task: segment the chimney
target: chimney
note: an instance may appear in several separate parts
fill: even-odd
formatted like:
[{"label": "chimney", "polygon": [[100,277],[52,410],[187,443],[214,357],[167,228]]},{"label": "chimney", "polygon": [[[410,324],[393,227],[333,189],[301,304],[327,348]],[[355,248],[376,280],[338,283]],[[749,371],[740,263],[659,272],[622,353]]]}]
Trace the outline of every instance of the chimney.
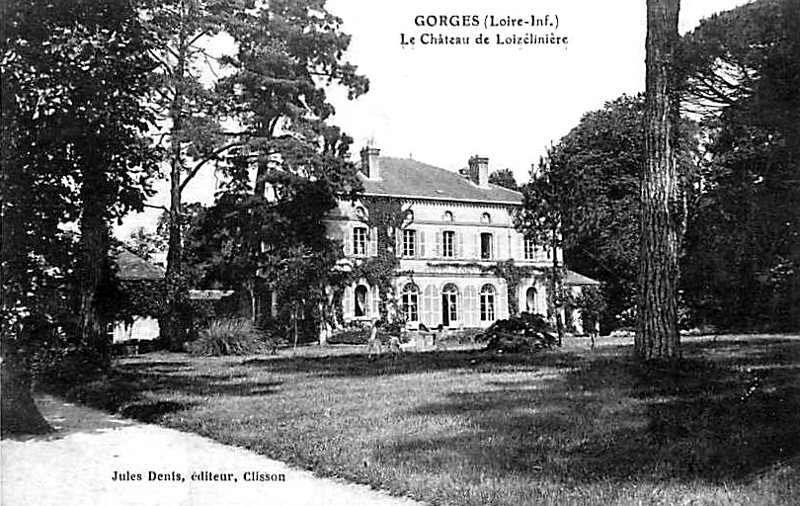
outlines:
[{"label": "chimney", "polygon": [[380,179],[380,168],[379,157],[380,149],[368,146],[361,150],[360,154],[361,156],[361,172],[369,179]]},{"label": "chimney", "polygon": [[486,157],[482,157],[475,155],[469,159],[469,179],[475,184],[481,187],[489,187],[488,158]]}]

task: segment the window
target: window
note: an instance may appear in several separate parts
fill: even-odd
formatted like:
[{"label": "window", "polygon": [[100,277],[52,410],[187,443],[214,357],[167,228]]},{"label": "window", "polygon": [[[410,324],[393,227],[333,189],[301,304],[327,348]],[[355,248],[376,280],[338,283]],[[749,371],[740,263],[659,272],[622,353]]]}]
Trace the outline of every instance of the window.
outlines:
[{"label": "window", "polygon": [[419,321],[418,301],[419,295],[417,286],[411,283],[409,283],[404,286],[401,297],[401,303],[402,311],[407,322],[415,322]]},{"label": "window", "polygon": [[360,206],[356,208],[355,213],[356,218],[360,220],[365,220],[366,218],[366,212],[364,208]]},{"label": "window", "polygon": [[483,213],[481,216],[481,223],[491,223],[491,217],[489,213]]},{"label": "window", "polygon": [[367,287],[363,285],[358,285],[355,289],[355,302],[354,313],[355,317],[363,317],[367,315]]},{"label": "window", "polygon": [[484,322],[495,321],[495,291],[492,285],[487,284],[482,287],[480,294],[480,320]]},{"label": "window", "polygon": [[536,244],[534,240],[530,238],[526,237],[524,240],[524,259],[531,260],[535,259],[536,253]]},{"label": "window", "polygon": [[416,231],[407,229],[403,231],[402,256],[412,257],[416,255]]},{"label": "window", "polygon": [[443,289],[442,296],[443,294],[443,323],[445,326],[449,326],[454,322],[458,320],[458,290],[456,286],[452,284],[447,284]]},{"label": "window", "polygon": [[489,259],[493,258],[493,237],[491,233],[481,233],[480,237],[481,249],[481,259]]},{"label": "window", "polygon": [[353,230],[353,254],[358,255],[365,256],[367,253],[367,229],[364,227],[355,227]]},{"label": "window", "polygon": [[454,217],[452,212],[448,211],[446,211],[443,216],[443,221],[448,222],[452,222],[454,221]]},{"label": "window", "polygon": [[412,210],[407,210],[405,216],[405,222],[408,223],[412,223],[414,220],[414,214]]},{"label": "window", "polygon": [[455,257],[455,231],[444,231],[442,234],[442,257]]}]

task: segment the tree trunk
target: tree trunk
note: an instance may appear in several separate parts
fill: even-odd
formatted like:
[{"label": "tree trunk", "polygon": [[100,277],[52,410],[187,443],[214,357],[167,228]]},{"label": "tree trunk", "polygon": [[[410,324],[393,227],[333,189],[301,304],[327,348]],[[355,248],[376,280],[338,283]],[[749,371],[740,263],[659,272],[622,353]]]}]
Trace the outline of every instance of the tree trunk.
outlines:
[{"label": "tree trunk", "polygon": [[22,357],[16,354],[8,354],[5,349],[3,359],[0,367],[2,382],[1,398],[2,418],[2,435],[13,434],[43,434],[51,431],[52,429],[41,414],[34,402],[31,391],[31,378],[29,366],[23,362]]},{"label": "tree trunk", "polygon": [[81,192],[83,205],[80,227],[81,233],[80,244],[78,309],[80,346],[85,366],[90,368],[81,372],[91,374],[103,373],[110,365],[110,339],[106,331],[107,317],[101,307],[108,301],[102,300],[101,292],[108,286],[110,273],[109,258],[110,231],[105,216],[108,205],[103,196],[109,194],[106,188],[105,174],[95,168],[87,168]]},{"label": "tree trunk", "polygon": [[187,294],[184,285],[182,263],[182,205],[181,178],[183,170],[183,161],[181,147],[181,138],[183,126],[183,82],[185,75],[186,46],[185,37],[182,33],[179,38],[179,45],[175,75],[175,94],[172,101],[170,113],[171,123],[170,198],[169,221],[169,232],[166,277],[166,305],[168,309],[161,336],[170,350],[181,351],[186,337],[185,333],[186,305]]},{"label": "tree trunk", "polygon": [[680,343],[677,322],[677,287],[679,274],[678,261],[680,217],[678,212],[680,208],[679,181],[673,149],[678,104],[672,83],[671,70],[675,48],[678,40],[678,26],[679,0],[647,0],[645,137],[646,160],[641,186],[640,254],[638,280],[638,315],[635,352],[641,360],[661,359],[674,359],[680,356]]},{"label": "tree trunk", "polygon": [[554,315],[558,339],[558,347],[562,346],[564,330],[561,318],[561,311],[562,303],[560,293],[560,277],[558,259],[558,233],[555,227],[552,232],[552,256],[553,254],[551,285]]}]

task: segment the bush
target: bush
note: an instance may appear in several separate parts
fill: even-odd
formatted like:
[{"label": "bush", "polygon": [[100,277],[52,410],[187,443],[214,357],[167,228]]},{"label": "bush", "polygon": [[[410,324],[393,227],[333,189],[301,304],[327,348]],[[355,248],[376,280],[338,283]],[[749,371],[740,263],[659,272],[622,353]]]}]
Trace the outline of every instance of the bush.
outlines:
[{"label": "bush", "polygon": [[354,327],[352,328],[348,328],[336,331],[328,338],[328,344],[366,344],[369,336],[369,329]]},{"label": "bush", "polygon": [[465,329],[461,330],[454,330],[443,332],[437,334],[437,343],[456,345],[469,344],[475,343],[477,338],[483,335],[482,331],[478,329]]},{"label": "bush", "polygon": [[487,342],[487,350],[510,353],[523,352],[532,352],[557,346],[557,338],[554,334],[554,330],[541,315],[523,313],[519,316],[496,321],[482,334],[476,335],[476,341]]},{"label": "bush", "polygon": [[243,355],[258,353],[266,350],[267,346],[264,337],[255,327],[249,319],[222,319],[212,321],[207,328],[201,330],[198,339],[188,344],[188,351],[193,355],[210,356]]}]

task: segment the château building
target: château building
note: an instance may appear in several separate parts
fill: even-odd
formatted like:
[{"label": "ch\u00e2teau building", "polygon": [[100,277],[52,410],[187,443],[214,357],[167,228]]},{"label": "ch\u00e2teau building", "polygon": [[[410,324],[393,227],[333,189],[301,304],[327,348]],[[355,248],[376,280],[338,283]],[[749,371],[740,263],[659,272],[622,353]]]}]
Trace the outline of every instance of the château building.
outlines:
[{"label": "ch\u00e2teau building", "polygon": [[[554,253],[562,263],[561,252],[539,246],[514,229],[513,214],[522,204],[522,193],[490,184],[488,158],[475,156],[469,159],[468,177],[414,160],[380,156],[379,148],[367,147],[361,151],[360,175],[364,184],[364,197],[386,197],[399,200],[406,214],[406,225],[398,234],[395,251],[400,263],[394,282],[400,308],[410,329],[422,323],[429,328],[487,327],[497,319],[507,318],[515,301],[518,310],[547,315],[547,284],[545,270],[552,266]],[[377,231],[369,228],[364,219],[368,210],[362,203],[342,200],[329,218],[328,227],[331,237],[342,240],[346,259],[353,265],[377,254]],[[361,278],[345,289],[343,297],[343,313],[345,321],[378,319],[378,288]],[[519,281],[509,294],[507,280],[491,267],[512,258],[516,266],[527,267],[530,276]],[[584,286],[599,283],[569,270],[564,280],[567,290],[577,292]],[[580,331],[580,321],[571,309],[564,316]]]}]

